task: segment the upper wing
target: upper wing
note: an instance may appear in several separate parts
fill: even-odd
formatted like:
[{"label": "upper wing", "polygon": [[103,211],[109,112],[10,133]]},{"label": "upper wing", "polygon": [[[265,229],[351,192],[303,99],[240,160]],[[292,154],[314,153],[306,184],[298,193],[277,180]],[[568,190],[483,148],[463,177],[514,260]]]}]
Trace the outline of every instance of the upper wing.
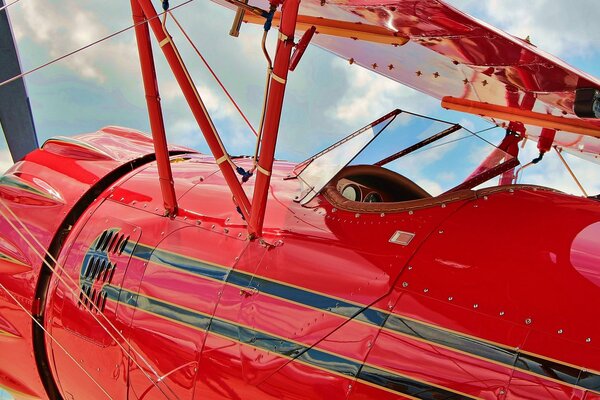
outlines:
[{"label": "upper wing", "polygon": [[[343,58],[439,99],[451,97],[444,105],[451,106],[463,99],[473,104],[487,103],[509,111],[516,108],[534,112],[543,125],[549,128],[560,128],[554,143],[567,149],[595,159],[600,153],[600,120],[578,118],[573,111],[575,90],[579,88],[600,88],[599,80],[574,68],[557,58],[539,49],[527,41],[517,38],[457,10],[441,1],[419,0],[302,0],[298,28],[300,32],[313,24],[318,28],[312,42]],[[476,113],[487,116],[499,125],[511,121],[519,121],[521,117],[481,111]],[[532,125],[532,119],[522,119],[527,126],[527,136],[535,140],[539,137],[541,127]],[[546,115],[561,117],[567,124],[556,124],[557,118],[548,119],[544,125]],[[261,22],[256,16],[246,14],[245,20],[249,22]],[[268,7],[266,0],[257,0],[251,4],[262,7]],[[227,6],[227,0],[213,0]]]}]

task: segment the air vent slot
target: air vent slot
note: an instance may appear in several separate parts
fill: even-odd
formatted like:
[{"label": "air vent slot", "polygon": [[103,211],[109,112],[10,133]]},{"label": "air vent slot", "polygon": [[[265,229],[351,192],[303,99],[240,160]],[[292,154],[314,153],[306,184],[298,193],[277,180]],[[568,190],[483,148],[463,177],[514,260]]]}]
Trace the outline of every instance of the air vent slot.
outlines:
[{"label": "air vent slot", "polygon": [[104,287],[111,284],[117,267],[117,261],[111,261],[112,257],[118,258],[123,252],[130,240],[130,236],[121,233],[117,230],[113,229],[108,229],[103,231],[96,242],[92,247],[93,251],[88,253],[86,263],[82,271],[81,281],[82,281],[78,304],[80,308],[84,307],[94,312],[103,312],[107,301],[107,293]]}]

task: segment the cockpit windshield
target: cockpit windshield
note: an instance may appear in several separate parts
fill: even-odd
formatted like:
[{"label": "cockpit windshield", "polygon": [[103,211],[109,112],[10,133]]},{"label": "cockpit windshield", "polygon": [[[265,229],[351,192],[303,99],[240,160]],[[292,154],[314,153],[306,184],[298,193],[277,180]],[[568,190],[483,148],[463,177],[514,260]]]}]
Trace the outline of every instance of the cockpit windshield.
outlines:
[{"label": "cockpit windshield", "polygon": [[[509,173],[518,163],[515,157],[499,149],[481,137],[456,124],[400,110],[394,110],[322,151],[298,165],[294,171],[302,183],[301,193],[296,200],[305,205],[316,196],[344,168],[355,165],[367,165],[391,170],[413,181],[434,196],[450,191],[481,186],[492,178],[504,173]],[[356,201],[372,201],[372,199],[356,199]],[[342,193],[346,198],[350,195]]]}]

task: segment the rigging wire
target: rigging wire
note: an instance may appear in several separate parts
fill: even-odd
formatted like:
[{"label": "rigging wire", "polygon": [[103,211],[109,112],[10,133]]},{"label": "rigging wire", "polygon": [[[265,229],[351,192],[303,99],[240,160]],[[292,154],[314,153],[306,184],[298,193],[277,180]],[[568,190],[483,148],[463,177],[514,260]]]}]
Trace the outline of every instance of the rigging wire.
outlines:
[{"label": "rigging wire", "polygon": [[464,127],[463,128],[471,135],[467,135],[435,145],[430,146],[414,152],[412,154],[413,156],[420,153],[434,149],[440,147],[456,142],[469,138],[476,137],[484,141],[489,144],[495,148],[499,148],[497,146],[480,136],[479,134],[489,131],[493,129],[498,128],[498,126],[493,126],[481,130],[476,132],[473,132],[468,129]]},{"label": "rigging wire", "polygon": [[0,7],[0,12],[15,4],[19,2],[21,0],[15,0],[11,2],[4,5],[5,6]]},{"label": "rigging wire", "polygon": [[237,167],[226,150],[226,149],[220,137],[217,132],[217,130],[204,103],[201,98],[185,64],[172,38],[167,29],[166,24],[167,17],[169,13],[166,11],[162,13],[163,17],[161,21],[162,29],[175,54],[180,65],[185,74],[186,78],[192,89],[196,98],[212,129],[215,134],[216,139],[226,161],[235,169],[237,169]]},{"label": "rigging wire", "polygon": [[589,197],[588,194],[583,187],[579,180],[566,161],[566,160],[561,153],[562,153],[563,149],[562,148],[558,148],[558,146],[553,146],[553,147],[557,154],[560,160],[567,170],[585,197]]},{"label": "rigging wire", "polygon": [[257,168],[258,164],[258,157],[263,134],[263,130],[267,104],[268,95],[270,91],[270,87],[271,77],[273,70],[272,60],[267,50],[266,46],[266,42],[269,30],[264,29],[263,36],[262,35],[261,46],[264,55],[267,62],[267,69],[265,87],[264,91],[263,102],[260,120],[259,133],[256,143],[255,149],[255,153],[253,159],[253,166],[251,170],[253,172]]},{"label": "rigging wire", "polygon": [[[59,281],[64,284],[67,290],[77,298],[79,286],[60,264],[44,247],[26,225],[0,197],[0,202],[9,212],[14,219],[22,226],[24,231],[32,237],[34,242],[43,249],[45,255],[59,268],[53,268],[50,264],[24,235],[4,213],[0,208],[0,214],[18,234],[25,243],[42,261],[44,265],[50,269],[56,276]],[[133,356],[115,337],[90,309],[86,309],[92,317],[111,338],[140,370],[151,383],[160,390],[163,395],[168,398],[167,394],[157,384],[162,383],[162,379],[145,358],[139,352],[132,348],[133,353],[138,356],[157,378],[156,382],[148,375]],[[83,297],[87,299],[101,316],[123,341],[126,342],[125,338],[122,334],[102,312],[94,303],[88,295],[82,291]],[[64,279],[63,276],[58,274],[57,269],[61,270],[68,279],[77,289],[73,289]],[[177,397],[169,387],[165,384],[170,391]]]},{"label": "rigging wire", "polygon": [[99,382],[95,380],[89,372],[78,362],[76,360],[56,338],[45,329],[42,325],[23,305],[1,282],[0,284],[0,288],[2,288],[15,303],[18,307],[22,309],[30,318],[33,322],[37,324],[54,343],[80,368],[89,378],[108,398],[112,400],[112,398],[107,391],[103,388]]},{"label": "rigging wire", "polygon": [[[0,82],[0,87],[22,78],[30,74],[46,67],[71,56],[82,51],[118,35],[145,23],[150,20],[149,19],[129,26],[99,39],[70,52],[66,53],[39,66],[17,75],[4,81]],[[173,10],[195,1],[193,0],[188,0],[172,8]],[[164,14],[166,15],[166,12],[162,12],[150,19],[157,18]]]},{"label": "rigging wire", "polygon": [[182,26],[176,18],[171,11],[168,11],[169,14],[174,21],[177,26],[194,50],[206,67],[216,81],[244,120],[255,136],[259,136],[257,132],[241,109],[230,94],[222,82],[218,77],[205,58],[201,53]]}]

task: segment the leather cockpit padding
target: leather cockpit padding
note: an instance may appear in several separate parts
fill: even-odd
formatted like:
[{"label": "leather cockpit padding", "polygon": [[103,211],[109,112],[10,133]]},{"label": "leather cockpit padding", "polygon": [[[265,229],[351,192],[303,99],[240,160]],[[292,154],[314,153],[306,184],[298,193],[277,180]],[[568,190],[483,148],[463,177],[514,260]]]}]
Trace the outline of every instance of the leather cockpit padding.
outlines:
[{"label": "leather cockpit padding", "polygon": [[[322,191],[327,200],[336,208],[353,212],[366,213],[385,213],[406,211],[435,206],[455,201],[476,198],[475,192],[471,190],[463,190],[444,194],[437,197],[433,197],[418,185],[402,175],[378,166],[366,165],[348,166],[341,170]],[[389,197],[399,199],[407,199],[401,201],[369,203],[352,201],[344,198],[337,188],[337,183],[342,177],[383,192]]]},{"label": "leather cockpit padding", "polygon": [[347,199],[340,194],[335,185],[329,185],[324,188],[323,193],[324,197],[335,207],[341,210],[362,213],[387,213],[408,211],[441,205],[456,201],[474,199],[476,198],[474,191],[468,189],[444,194],[436,197],[429,197],[421,199],[398,202],[389,202],[369,203],[352,201]]},{"label": "leather cockpit padding", "polygon": [[518,190],[547,191],[558,193],[563,193],[561,191],[543,186],[526,184],[513,184],[511,185],[507,185],[491,187],[480,189],[476,191],[477,198],[494,194],[502,192],[507,192],[514,191]]},{"label": "leather cockpit padding", "polygon": [[411,180],[397,173],[379,166],[367,165],[357,165],[345,167],[333,178],[332,182],[336,185],[339,180],[344,178],[377,191],[390,201],[395,202],[414,200],[431,197],[431,195]]},{"label": "leather cockpit padding", "polygon": [[[475,191],[468,189],[445,193],[435,197],[430,196],[420,199],[397,202],[392,202],[370,203],[351,201],[342,196],[337,189],[337,181],[342,178],[352,177],[356,170],[361,171],[364,173],[369,170],[374,172],[374,169],[356,169],[349,174],[344,172],[348,169],[356,167],[352,166],[344,169],[325,187],[322,193],[327,200],[335,207],[341,210],[362,213],[388,213],[408,211],[413,210],[436,206],[462,200],[472,200],[499,193],[523,190],[561,192],[547,187],[532,185],[515,184],[485,188]],[[401,183],[409,182],[418,187],[418,186],[411,181],[391,171],[387,171],[396,176],[394,178],[400,177],[405,179],[396,179],[396,182]],[[379,168],[379,167],[368,166],[368,167]]]}]

